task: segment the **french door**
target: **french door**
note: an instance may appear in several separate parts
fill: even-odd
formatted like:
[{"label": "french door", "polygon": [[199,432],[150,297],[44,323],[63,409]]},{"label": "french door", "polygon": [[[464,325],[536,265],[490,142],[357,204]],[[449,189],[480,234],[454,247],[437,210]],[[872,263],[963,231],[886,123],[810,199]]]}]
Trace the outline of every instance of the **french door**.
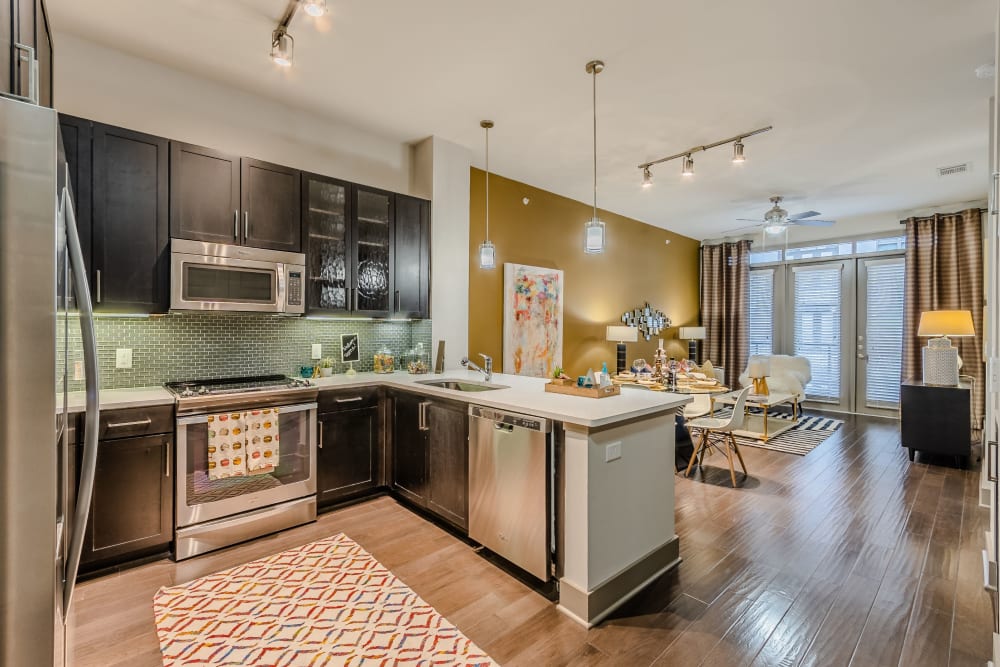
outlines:
[{"label": "french door", "polygon": [[903,257],[896,255],[794,263],[754,269],[751,274],[750,297],[750,354],[787,354],[806,357],[810,362],[812,378],[806,388],[806,402],[815,408],[898,417],[903,327]]}]

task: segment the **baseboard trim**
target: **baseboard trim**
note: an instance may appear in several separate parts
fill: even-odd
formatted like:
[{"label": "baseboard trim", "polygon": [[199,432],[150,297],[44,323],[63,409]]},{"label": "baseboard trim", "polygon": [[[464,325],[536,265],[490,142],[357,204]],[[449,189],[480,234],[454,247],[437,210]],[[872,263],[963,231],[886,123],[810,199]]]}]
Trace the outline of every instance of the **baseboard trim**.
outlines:
[{"label": "baseboard trim", "polygon": [[638,560],[591,591],[584,591],[565,579],[560,580],[558,609],[575,621],[588,628],[593,627],[663,574],[678,565],[681,561],[679,554],[679,538],[675,535],[671,540]]}]

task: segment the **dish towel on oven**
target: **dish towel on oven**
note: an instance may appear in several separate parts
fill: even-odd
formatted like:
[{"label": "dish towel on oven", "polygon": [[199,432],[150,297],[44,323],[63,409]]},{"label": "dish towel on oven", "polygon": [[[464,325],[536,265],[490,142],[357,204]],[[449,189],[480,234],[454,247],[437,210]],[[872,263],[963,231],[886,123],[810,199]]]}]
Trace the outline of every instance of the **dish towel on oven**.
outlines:
[{"label": "dish towel on oven", "polygon": [[246,437],[243,416],[247,413],[231,412],[227,413],[210,414],[207,418],[208,428],[208,475],[210,480],[242,476],[246,476]]},{"label": "dish towel on oven", "polygon": [[242,413],[246,431],[246,466],[248,475],[266,474],[273,472],[278,465],[279,457],[279,408],[263,408]]}]

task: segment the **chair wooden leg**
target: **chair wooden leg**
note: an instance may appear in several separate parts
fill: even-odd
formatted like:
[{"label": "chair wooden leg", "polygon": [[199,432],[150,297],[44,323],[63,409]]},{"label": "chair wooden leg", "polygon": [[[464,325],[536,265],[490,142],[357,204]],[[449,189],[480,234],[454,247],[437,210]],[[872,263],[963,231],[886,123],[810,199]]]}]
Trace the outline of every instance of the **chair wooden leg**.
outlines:
[{"label": "chair wooden leg", "polygon": [[726,439],[726,454],[731,477],[732,484],[735,489],[736,486],[736,481],[734,468],[733,461],[733,451],[730,445],[728,437]]},{"label": "chair wooden leg", "polygon": [[732,443],[732,446],[735,452],[736,453],[745,476],[749,476],[748,475],[747,469],[741,453],[739,449],[734,436],[730,433],[730,439]]},{"label": "chair wooden leg", "polygon": [[704,444],[705,440],[705,430],[701,430],[701,435],[689,461],[689,463],[685,471],[685,477],[689,476],[692,468],[700,450],[701,450]]}]

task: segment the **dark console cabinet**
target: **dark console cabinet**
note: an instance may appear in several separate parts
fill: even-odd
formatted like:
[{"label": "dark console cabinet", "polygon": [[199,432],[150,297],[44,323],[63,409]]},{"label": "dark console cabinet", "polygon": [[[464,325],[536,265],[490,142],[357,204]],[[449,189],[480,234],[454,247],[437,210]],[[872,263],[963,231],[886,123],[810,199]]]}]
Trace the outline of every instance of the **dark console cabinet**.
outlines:
[{"label": "dark console cabinet", "polygon": [[957,386],[927,385],[920,381],[909,380],[901,384],[901,444],[909,450],[909,457],[912,462],[916,451],[955,456],[962,465],[966,464],[971,451],[971,384],[961,383]]}]

